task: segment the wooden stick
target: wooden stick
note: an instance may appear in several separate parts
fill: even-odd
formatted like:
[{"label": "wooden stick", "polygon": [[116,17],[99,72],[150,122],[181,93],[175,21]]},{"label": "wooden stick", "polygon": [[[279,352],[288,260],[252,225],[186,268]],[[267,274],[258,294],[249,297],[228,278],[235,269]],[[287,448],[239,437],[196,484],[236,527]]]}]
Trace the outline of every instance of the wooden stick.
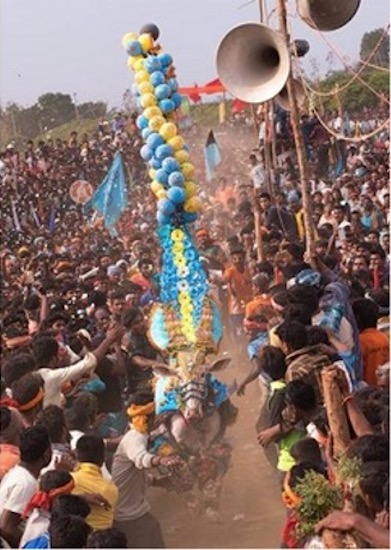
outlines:
[{"label": "wooden stick", "polygon": [[326,409],[330,431],[333,437],[334,445],[334,451],[338,453],[345,452],[350,443],[350,436],[348,422],[344,407],[343,406],[343,400],[337,379],[338,372],[337,374],[335,367],[329,368],[325,367],[322,371],[321,375],[324,397],[324,401]]}]

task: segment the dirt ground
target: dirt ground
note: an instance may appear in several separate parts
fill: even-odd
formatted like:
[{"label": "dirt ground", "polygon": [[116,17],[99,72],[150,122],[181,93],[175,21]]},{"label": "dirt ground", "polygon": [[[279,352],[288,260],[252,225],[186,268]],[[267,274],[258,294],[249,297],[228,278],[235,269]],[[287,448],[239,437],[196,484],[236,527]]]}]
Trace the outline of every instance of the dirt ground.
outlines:
[{"label": "dirt ground", "polygon": [[[171,492],[156,488],[150,489],[148,497],[152,506],[152,512],[160,520],[167,547],[172,548],[279,548],[281,531],[286,513],[282,504],[276,475],[266,460],[256,440],[254,426],[260,401],[260,391],[257,381],[246,388],[246,394],[242,397],[233,396],[232,402],[239,407],[239,416],[236,424],[227,430],[227,437],[233,447],[232,465],[225,479],[221,503],[221,524],[211,524],[204,518],[192,518],[181,498]],[[220,377],[229,383],[242,378],[238,367],[234,367]]]}]

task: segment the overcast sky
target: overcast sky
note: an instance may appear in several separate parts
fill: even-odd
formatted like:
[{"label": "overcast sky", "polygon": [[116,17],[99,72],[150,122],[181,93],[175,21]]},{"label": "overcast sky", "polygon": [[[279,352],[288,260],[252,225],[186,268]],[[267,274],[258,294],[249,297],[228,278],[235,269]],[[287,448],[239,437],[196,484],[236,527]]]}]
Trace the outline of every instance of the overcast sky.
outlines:
[{"label": "overcast sky", "polygon": [[[124,92],[132,84],[132,76],[126,64],[126,55],[121,46],[121,38],[124,33],[138,30],[143,23],[154,21],[161,29],[160,42],[165,50],[173,55],[180,85],[202,84],[216,77],[215,66],[215,53],[218,42],[231,27],[243,22],[258,21],[258,0],[161,0],[1,0],[0,76],[1,104],[14,100],[22,105],[33,104],[42,93],[51,92],[75,93],[79,102],[91,100],[105,100],[112,106],[119,106]],[[354,19],[345,28],[325,35],[342,54],[357,58],[362,35],[367,31],[386,26],[389,19],[389,2],[385,0],[361,0],[361,6]],[[322,70],[327,70],[326,58],[329,49],[319,36],[297,18],[294,0],[289,0],[288,8],[295,38],[306,38],[310,43],[311,50],[307,57],[306,66],[310,72],[309,58],[315,57]],[[276,5],[275,0],[267,0],[269,12]]]}]

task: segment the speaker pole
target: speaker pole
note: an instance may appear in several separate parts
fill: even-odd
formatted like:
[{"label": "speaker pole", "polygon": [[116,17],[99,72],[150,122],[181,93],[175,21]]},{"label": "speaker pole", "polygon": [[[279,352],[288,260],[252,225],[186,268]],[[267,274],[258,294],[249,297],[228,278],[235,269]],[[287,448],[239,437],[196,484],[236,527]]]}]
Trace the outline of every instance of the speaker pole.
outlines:
[{"label": "speaker pole", "polygon": [[[303,137],[300,128],[299,110],[293,78],[291,73],[288,78],[287,83],[288,94],[291,110],[290,114],[300,176],[305,231],[306,249],[307,253],[311,252],[315,236],[314,231],[314,225],[313,221],[308,168],[305,155]],[[290,43],[287,25],[287,14],[285,0],[278,0],[277,8],[278,12],[279,29],[286,41],[287,45]]]}]

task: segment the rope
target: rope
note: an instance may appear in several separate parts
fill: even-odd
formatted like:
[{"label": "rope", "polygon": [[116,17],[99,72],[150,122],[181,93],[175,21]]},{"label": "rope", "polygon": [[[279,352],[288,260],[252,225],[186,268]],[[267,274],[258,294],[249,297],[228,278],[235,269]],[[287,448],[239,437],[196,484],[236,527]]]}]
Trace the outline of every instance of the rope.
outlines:
[{"label": "rope", "polygon": [[[385,34],[387,34],[390,27],[390,25],[388,25],[377,43],[374,48],[370,53],[365,61],[362,61],[363,65],[358,71],[354,73],[352,77],[349,81],[339,88],[339,92],[342,92],[350,86],[356,79],[360,78],[361,73],[363,72],[368,65],[368,63],[377,52],[384,38]],[[312,29],[313,32],[317,32],[326,43],[334,52],[337,56],[342,62],[347,69],[348,67],[343,59],[339,54],[337,50],[330,44],[321,32],[316,29]],[[313,89],[307,82],[308,89],[315,95],[322,97],[329,97],[335,95],[335,91],[323,92]],[[298,58],[296,48],[295,50],[295,56]],[[377,92],[370,88],[373,93],[377,94]],[[365,85],[369,86],[366,82]],[[291,28],[289,32],[291,33]]]}]

